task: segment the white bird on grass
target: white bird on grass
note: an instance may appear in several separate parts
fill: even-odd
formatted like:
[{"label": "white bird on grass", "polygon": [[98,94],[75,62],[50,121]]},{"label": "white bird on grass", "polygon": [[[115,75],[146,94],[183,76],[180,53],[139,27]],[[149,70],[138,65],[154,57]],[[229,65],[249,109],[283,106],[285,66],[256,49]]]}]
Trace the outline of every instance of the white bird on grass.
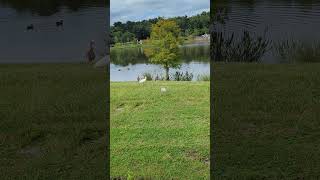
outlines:
[{"label": "white bird on grass", "polygon": [[168,90],[164,87],[161,87],[160,92],[162,93],[164,93]]},{"label": "white bird on grass", "polygon": [[143,83],[147,81],[147,77],[145,76],[144,75],[144,79],[140,79],[139,82],[139,83]]}]

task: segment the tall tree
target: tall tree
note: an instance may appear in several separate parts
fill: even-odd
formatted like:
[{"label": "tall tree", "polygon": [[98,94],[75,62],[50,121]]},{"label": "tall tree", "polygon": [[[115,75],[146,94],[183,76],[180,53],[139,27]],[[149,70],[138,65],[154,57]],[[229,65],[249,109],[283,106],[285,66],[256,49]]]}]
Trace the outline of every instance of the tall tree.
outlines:
[{"label": "tall tree", "polygon": [[163,66],[165,70],[165,79],[169,81],[169,68],[176,68],[180,67],[180,60],[179,45],[182,44],[182,39],[180,36],[180,29],[176,22],[172,20],[159,20],[156,24],[152,25],[151,35],[149,40],[150,46],[144,50],[146,56],[150,59],[150,63],[159,64]]}]

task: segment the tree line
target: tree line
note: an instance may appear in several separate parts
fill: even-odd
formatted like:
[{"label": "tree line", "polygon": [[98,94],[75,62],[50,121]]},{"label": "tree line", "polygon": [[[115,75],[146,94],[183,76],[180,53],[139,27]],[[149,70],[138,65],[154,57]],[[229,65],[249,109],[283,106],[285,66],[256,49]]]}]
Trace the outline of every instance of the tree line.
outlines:
[{"label": "tree line", "polygon": [[[156,24],[159,20],[163,20],[165,18],[159,17],[151,19],[148,20],[144,20],[136,22],[128,21],[125,23],[119,22],[115,22],[111,28],[111,44],[117,43],[121,43],[132,42],[132,41],[148,39],[150,37],[152,24]],[[209,32],[210,16],[210,12],[203,12],[197,15],[188,17],[189,16],[181,16],[167,19],[170,20],[175,21],[181,30],[180,35],[184,37],[193,36],[197,36],[210,33]]]}]

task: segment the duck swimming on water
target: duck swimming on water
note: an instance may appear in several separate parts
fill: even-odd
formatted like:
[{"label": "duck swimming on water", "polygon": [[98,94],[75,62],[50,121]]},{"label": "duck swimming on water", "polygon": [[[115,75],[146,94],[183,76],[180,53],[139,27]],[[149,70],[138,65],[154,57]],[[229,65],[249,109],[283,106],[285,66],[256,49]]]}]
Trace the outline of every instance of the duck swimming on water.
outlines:
[{"label": "duck swimming on water", "polygon": [[62,26],[63,26],[63,22],[65,21],[61,20],[59,21],[57,21],[56,24],[57,27]]},{"label": "duck swimming on water", "polygon": [[33,30],[34,30],[34,26],[35,25],[31,24],[29,25],[28,25],[26,29],[28,30],[26,31]]}]

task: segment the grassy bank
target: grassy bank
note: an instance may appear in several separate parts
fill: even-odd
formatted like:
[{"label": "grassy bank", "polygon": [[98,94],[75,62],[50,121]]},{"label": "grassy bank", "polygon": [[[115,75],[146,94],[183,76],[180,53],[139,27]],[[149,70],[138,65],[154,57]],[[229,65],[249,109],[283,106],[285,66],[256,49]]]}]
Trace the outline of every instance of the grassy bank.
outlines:
[{"label": "grassy bank", "polygon": [[[138,44],[135,42],[128,42],[126,43],[117,43],[112,46],[111,49],[119,49],[134,48],[138,48],[143,47],[141,48],[148,47],[148,45],[146,44]],[[200,40],[195,39],[195,37],[191,36],[187,36],[189,37],[182,37],[184,38],[183,45],[187,45],[201,43],[208,43],[208,44],[210,43],[209,40],[204,39]]]},{"label": "grassy bank", "polygon": [[131,48],[135,48],[144,47],[144,45],[142,44],[138,44],[134,42],[130,42],[126,43],[117,43],[112,46],[111,49],[122,49]]},{"label": "grassy bank", "polygon": [[273,65],[251,64],[215,64],[213,79],[215,84],[214,89],[215,97],[214,124],[215,128],[212,132],[215,138],[215,156],[216,160],[215,165],[216,169],[215,176],[218,179],[230,178],[243,179],[315,179],[320,176],[320,153],[319,149],[320,137],[320,64],[281,64]]},{"label": "grassy bank", "polygon": [[45,64],[41,65],[0,65],[0,93],[1,95],[0,106],[0,173],[1,179],[106,179],[106,124],[105,114],[106,100],[106,82],[105,69],[96,69],[91,66],[83,64]]},{"label": "grassy bank", "polygon": [[[155,179],[194,179],[208,179],[209,173],[209,97],[209,82],[148,82],[145,84],[139,84],[135,82],[111,83],[111,175],[114,177],[151,177]],[[167,93],[160,93],[160,87],[167,87]]]}]

